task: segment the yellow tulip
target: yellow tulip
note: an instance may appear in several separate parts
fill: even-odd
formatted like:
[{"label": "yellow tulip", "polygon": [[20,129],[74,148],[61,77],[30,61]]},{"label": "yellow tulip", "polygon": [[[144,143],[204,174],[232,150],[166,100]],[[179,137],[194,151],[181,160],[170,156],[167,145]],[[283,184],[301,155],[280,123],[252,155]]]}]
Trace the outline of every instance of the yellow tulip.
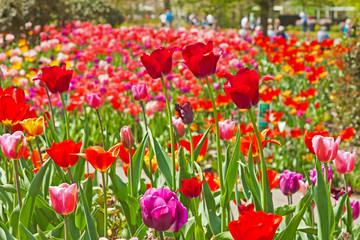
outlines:
[{"label": "yellow tulip", "polygon": [[24,129],[27,134],[28,135],[33,137],[41,135],[43,131],[43,125],[44,117],[42,116],[38,118],[31,118],[23,120],[20,124]]}]

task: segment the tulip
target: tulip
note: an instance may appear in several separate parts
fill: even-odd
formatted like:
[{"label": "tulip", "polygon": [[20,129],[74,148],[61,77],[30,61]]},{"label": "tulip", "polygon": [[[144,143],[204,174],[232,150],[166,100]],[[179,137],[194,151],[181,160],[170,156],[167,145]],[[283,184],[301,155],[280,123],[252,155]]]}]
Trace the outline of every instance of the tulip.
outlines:
[{"label": "tulip", "polygon": [[236,106],[241,109],[249,109],[253,106],[257,105],[259,101],[260,97],[259,92],[259,77],[258,73],[254,70],[250,70],[249,68],[242,68],[236,73],[235,77],[230,74],[225,74],[226,81],[223,88],[225,93],[228,97],[232,99]]},{"label": "tulip", "polygon": [[61,93],[68,91],[71,79],[73,74],[73,70],[69,69],[66,69],[66,65],[64,63],[62,68],[57,66],[48,66],[42,69],[42,74],[36,78],[32,79],[35,80],[39,80],[45,83],[50,92],[54,94]]},{"label": "tulip", "polygon": [[[314,186],[316,183],[316,169],[312,169],[314,170],[310,170],[310,179]],[[331,167],[327,166],[327,183],[331,182],[329,181],[332,180],[333,180],[333,176]],[[321,166],[323,174],[325,174],[325,166],[324,164]]]},{"label": "tulip", "polygon": [[140,84],[138,85],[133,85],[131,89],[132,89],[132,92],[134,100],[139,101],[145,101],[147,100],[149,95],[148,93],[148,89],[146,84]]},{"label": "tulip", "polygon": [[326,131],[317,131],[313,132],[307,131],[305,135],[304,141],[307,147],[312,154],[315,154],[313,146],[312,140],[316,135],[320,135],[324,137],[329,137],[329,133]]},{"label": "tulip", "polygon": [[183,225],[188,221],[188,212],[186,208],[179,201],[175,193],[167,189],[163,188],[149,188],[140,200],[141,211],[143,220],[146,226],[153,228],[157,231],[178,232]]},{"label": "tulip", "polygon": [[102,102],[102,99],[100,94],[98,93],[91,93],[86,95],[86,101],[89,105],[92,108],[97,109],[101,106]]},{"label": "tulip", "polygon": [[21,127],[22,127],[29,136],[34,137],[38,136],[42,134],[44,129],[43,130],[43,125],[44,117],[40,116],[42,117],[36,118],[32,118],[26,119],[20,122]]},{"label": "tulip", "polygon": [[84,150],[85,154],[75,154],[84,158],[97,170],[101,172],[105,172],[113,164],[116,159],[116,156],[113,156],[111,152],[107,152],[102,148],[98,146],[91,146],[85,149]]},{"label": "tulip", "polygon": [[246,239],[257,240],[273,239],[276,231],[282,220],[281,216],[271,214],[271,213],[267,214],[262,211],[254,212],[256,211],[245,211],[245,213],[239,216],[238,220],[231,221],[228,226],[231,234],[234,240],[242,240]]},{"label": "tulip", "polygon": [[184,123],[183,123],[181,118],[177,119],[176,120],[173,116],[172,120],[173,124],[175,127],[177,131],[179,138],[183,137],[185,133],[185,128]]},{"label": "tulip", "polygon": [[49,187],[49,193],[51,201],[51,203],[55,211],[59,214],[64,215],[68,215],[72,213],[75,209],[77,201],[77,184],[74,184],[70,185],[66,183],[61,183],[58,187],[52,186]]},{"label": "tulip", "polygon": [[219,122],[220,138],[222,140],[226,141],[231,140],[235,133],[236,129],[236,125],[234,121],[228,120],[226,120],[222,122]]},{"label": "tulip", "polygon": [[192,107],[190,103],[188,102],[183,105],[175,104],[175,108],[176,110],[179,114],[184,124],[190,124],[192,123],[194,119],[194,115]]},{"label": "tulip", "polygon": [[162,47],[157,49],[156,49],[149,55],[144,53],[141,57],[141,61],[148,73],[153,79],[157,79],[165,75],[167,75],[171,72],[172,68],[172,57],[173,53],[175,50],[175,48],[170,49]]},{"label": "tulip", "polygon": [[360,209],[360,205],[359,201],[352,200],[354,201],[350,201],[350,205],[351,205],[353,211],[352,214],[352,219],[355,220],[359,217]]},{"label": "tulip", "polygon": [[201,193],[202,185],[205,180],[200,181],[195,177],[192,178],[187,180],[183,179],[181,181],[182,188],[181,188],[176,191],[179,191],[183,193],[186,197],[190,199],[199,197]]},{"label": "tulip", "polygon": [[312,139],[312,142],[315,154],[318,157],[319,161],[326,163],[335,159],[336,158],[338,149],[341,139],[340,137],[337,138],[335,142],[334,143],[334,138],[330,137],[325,137],[318,135]]},{"label": "tulip", "polygon": [[336,158],[333,161],[335,167],[338,172],[342,174],[347,174],[353,171],[354,167],[356,154],[356,150],[353,151],[353,153],[342,151],[344,150],[338,150]]},{"label": "tulip", "polygon": [[254,211],[255,205],[256,204],[251,203],[248,205],[242,204],[238,205],[239,214],[242,215],[243,215],[247,212],[252,211]]},{"label": "tulip", "polygon": [[302,180],[303,178],[304,177],[300,174],[295,172],[291,172],[290,170],[284,170],[284,171],[280,176],[280,189],[284,195],[289,196],[295,193],[300,189],[300,185],[299,180]]},{"label": "tulip", "polygon": [[[30,107],[25,105],[25,96],[23,97],[24,101],[18,101],[21,99],[14,99],[12,96],[8,95],[0,95],[0,122],[5,125],[8,126],[14,126],[20,122],[24,117],[27,113]],[[20,92],[23,91],[21,88]],[[15,94],[18,96],[18,93]]]},{"label": "tulip", "polygon": [[193,74],[196,77],[200,79],[214,74],[216,70],[216,66],[221,54],[215,53],[213,51],[213,42],[209,41],[206,45],[199,42],[194,44],[190,44],[185,46],[182,51],[183,60],[181,62],[185,64]]},{"label": "tulip", "polygon": [[299,190],[302,194],[303,195],[305,196],[307,191],[308,186],[309,188],[309,183],[307,181],[305,182],[301,180],[299,180],[300,188]]},{"label": "tulip", "polygon": [[0,137],[0,145],[3,153],[6,158],[16,160],[20,159],[23,155],[26,149],[27,143],[26,144],[26,139],[22,131],[16,131],[16,132],[11,135],[12,134],[5,134],[1,136]]},{"label": "tulip", "polygon": [[72,140],[67,139],[69,140],[63,140],[65,141],[59,143],[53,142],[51,148],[47,148],[46,151],[56,164],[61,167],[65,170],[73,166],[77,163],[79,156],[75,155],[79,153],[82,145],[82,142],[77,143]]},{"label": "tulip", "polygon": [[120,131],[121,141],[124,147],[128,149],[132,148],[134,145],[134,138],[131,130],[128,126],[124,126]]}]

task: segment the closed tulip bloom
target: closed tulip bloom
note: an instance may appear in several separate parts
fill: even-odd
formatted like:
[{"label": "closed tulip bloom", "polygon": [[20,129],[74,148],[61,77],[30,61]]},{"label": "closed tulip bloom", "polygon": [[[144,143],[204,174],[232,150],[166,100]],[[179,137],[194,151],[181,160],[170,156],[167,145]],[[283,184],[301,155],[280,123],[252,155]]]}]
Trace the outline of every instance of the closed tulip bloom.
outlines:
[{"label": "closed tulip bloom", "polygon": [[26,119],[20,122],[20,124],[27,134],[28,135],[32,137],[38,136],[42,134],[43,132],[43,125],[44,117],[40,116],[42,117],[36,118],[32,118]]},{"label": "closed tulip bloom", "polygon": [[139,101],[143,101],[147,100],[149,95],[148,93],[148,89],[146,84],[141,84],[137,85],[133,85],[132,88],[132,92],[134,100]]},{"label": "closed tulip bloom", "polygon": [[42,69],[42,74],[32,80],[39,80],[45,83],[50,92],[54,94],[61,93],[68,91],[71,79],[72,79],[73,71],[72,69],[66,69],[66,65],[64,63],[62,67],[63,68],[56,66],[48,66]]},{"label": "closed tulip bloom", "polygon": [[342,151],[344,150],[338,150],[337,155],[334,161],[333,162],[335,167],[338,172],[342,174],[346,174],[352,172],[354,168],[356,153],[357,153],[355,149],[353,152],[353,153]]},{"label": "closed tulip bloom", "polygon": [[141,57],[141,61],[148,73],[153,79],[157,79],[170,73],[172,69],[172,57],[174,50],[175,52],[175,47],[170,50],[171,49],[162,47],[157,49],[156,49],[149,55],[144,53]]},{"label": "closed tulip bloom", "polygon": [[95,108],[95,109],[99,108],[102,104],[102,99],[100,94],[98,93],[91,93],[86,95],[86,102],[88,103],[91,108]]},{"label": "closed tulip bloom", "polygon": [[183,137],[185,133],[185,128],[184,123],[183,123],[181,118],[175,119],[173,116],[172,120],[173,124],[177,131],[179,138]]},{"label": "closed tulip bloom", "polygon": [[222,140],[226,141],[231,140],[234,135],[236,130],[236,126],[235,122],[227,119],[228,120],[222,121],[224,122],[219,122],[220,138]]},{"label": "closed tulip bloom", "polygon": [[0,145],[3,153],[6,158],[16,160],[20,159],[23,155],[26,150],[27,142],[26,144],[26,139],[22,131],[16,131],[15,133],[11,134],[5,134],[1,136],[0,137]]},{"label": "closed tulip bloom", "polygon": [[235,76],[229,74],[225,74],[226,81],[223,87],[225,93],[228,97],[232,99],[232,100],[239,109],[249,109],[253,106],[257,105],[259,101],[260,97],[259,90],[259,77],[258,73],[254,70],[250,70],[249,68],[242,68],[238,70]]},{"label": "closed tulip bloom", "polygon": [[300,174],[295,172],[291,172],[290,170],[284,170],[284,171],[280,176],[280,189],[283,193],[284,195],[289,196],[295,193],[300,189],[300,185],[299,180],[302,180],[303,178],[304,177]]},{"label": "closed tulip bloom", "polygon": [[184,124],[191,124],[193,122],[194,118],[193,108],[189,102],[188,102],[183,105],[175,104],[175,108],[176,110],[179,114]]},{"label": "closed tulip bloom", "polygon": [[98,146],[91,146],[91,147],[84,149],[85,154],[76,154],[79,156],[83,157],[97,170],[101,172],[104,172],[109,169],[116,159],[116,155],[115,157],[111,152],[107,152],[102,148]]},{"label": "closed tulip bloom", "polygon": [[[310,170],[310,179],[314,186],[316,183],[316,169],[312,169],[314,170]],[[327,183],[329,183],[331,179],[332,181],[333,179],[333,175],[332,170],[330,166],[328,166],[327,169],[328,173],[327,171],[328,180],[327,178]],[[325,174],[325,166],[324,164],[321,166],[323,174]]]},{"label": "closed tulip bloom", "polygon": [[181,188],[176,191],[179,191],[183,193],[186,197],[190,199],[199,197],[201,193],[202,185],[205,180],[200,181],[195,177],[192,178],[187,180],[183,179],[181,181],[182,188]]},{"label": "closed tulip bloom", "polygon": [[304,141],[309,151],[313,154],[315,154],[313,146],[312,140],[316,135],[320,135],[324,137],[329,137],[329,133],[326,131],[318,131],[310,132],[312,131],[307,131],[305,135]]},{"label": "closed tulip bloom", "polygon": [[72,213],[75,210],[77,202],[77,184],[75,183],[71,185],[70,185],[66,183],[61,183],[58,187],[52,186],[49,187],[49,196],[50,194],[51,203],[55,211],[59,214],[64,215],[68,215]]},{"label": "closed tulip bloom", "polygon": [[120,133],[121,141],[124,147],[128,149],[132,148],[134,145],[134,138],[131,130],[128,126],[124,126],[121,130]]},{"label": "closed tulip bloom", "polygon": [[360,207],[359,201],[353,200],[354,201],[350,201],[350,205],[351,205],[353,211],[352,215],[352,219],[355,220],[359,217]]},{"label": "closed tulip bloom", "polygon": [[47,148],[46,151],[48,154],[53,160],[57,165],[65,169],[66,169],[73,166],[77,163],[79,156],[75,155],[79,153],[82,145],[82,142],[77,143],[72,140],[67,139],[69,140],[64,140],[63,142],[57,143],[56,142],[52,143],[52,144],[51,148]]},{"label": "closed tulip bloom", "polygon": [[143,220],[145,225],[158,231],[174,232],[178,232],[183,225],[188,221],[188,212],[187,210],[178,199],[175,193],[167,189],[163,188],[149,188],[140,200],[141,211]]},{"label": "closed tulip bloom", "polygon": [[200,42],[192,44],[187,45],[183,48],[182,52],[183,60],[181,62],[185,64],[193,74],[195,77],[200,79],[211,75],[215,73],[216,69],[217,63],[221,55],[220,53],[213,53],[213,42],[209,41],[206,45]]},{"label": "closed tulip bloom", "polygon": [[338,137],[334,143],[334,138],[330,137],[325,137],[318,135],[312,139],[312,141],[315,154],[321,162],[327,162],[331,161],[335,159],[337,155],[338,149],[341,139],[341,137]]}]

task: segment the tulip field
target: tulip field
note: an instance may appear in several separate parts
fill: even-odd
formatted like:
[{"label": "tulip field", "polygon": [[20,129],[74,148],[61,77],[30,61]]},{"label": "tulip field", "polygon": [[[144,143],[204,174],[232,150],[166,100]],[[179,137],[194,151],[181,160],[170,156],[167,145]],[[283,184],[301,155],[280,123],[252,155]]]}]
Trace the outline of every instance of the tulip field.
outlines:
[{"label": "tulip field", "polygon": [[[356,129],[352,126],[334,126],[332,119],[337,91],[336,83],[346,75],[346,55],[353,50],[354,44],[343,39],[328,39],[319,44],[316,40],[300,38],[295,34],[287,41],[280,36],[268,38],[261,35],[243,38],[233,29],[218,31],[194,28],[180,29],[140,27],[113,27],[109,24],[95,25],[89,22],[70,22],[62,27],[52,25],[31,27],[26,35],[14,35],[10,33],[0,35],[0,176],[0,239],[40,240],[51,239],[79,240],[118,239],[174,239],[178,240],[225,239],[278,240],[301,239],[360,239],[360,227],[353,222],[359,217],[360,203],[354,197],[359,186],[355,143]],[[276,193],[286,196],[287,203],[280,205],[273,201]],[[301,194],[300,201],[294,201],[293,194]]]}]

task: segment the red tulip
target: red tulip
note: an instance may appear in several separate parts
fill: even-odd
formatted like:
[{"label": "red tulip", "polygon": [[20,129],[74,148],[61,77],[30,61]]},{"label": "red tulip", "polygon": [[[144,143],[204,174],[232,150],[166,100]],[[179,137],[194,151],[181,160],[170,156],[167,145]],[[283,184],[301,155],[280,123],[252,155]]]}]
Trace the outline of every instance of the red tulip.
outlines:
[{"label": "red tulip", "polygon": [[143,65],[146,69],[148,73],[153,79],[157,79],[165,75],[167,75],[171,72],[172,68],[172,57],[174,50],[175,52],[175,47],[170,50],[171,49],[162,47],[157,49],[156,49],[149,55],[148,55],[144,53],[141,57],[141,61]]},{"label": "red tulip", "polygon": [[68,91],[71,79],[72,79],[73,71],[72,69],[66,69],[66,67],[64,63],[62,68],[57,66],[48,66],[42,69],[42,74],[37,78],[32,79],[35,80],[39,80],[45,83],[50,92],[54,94],[61,93]]},{"label": "red tulip", "polygon": [[282,220],[281,216],[271,214],[271,213],[267,214],[261,211],[256,212],[254,211],[245,211],[244,215],[240,215],[238,220],[231,221],[228,226],[231,234],[234,239],[235,240],[251,239],[252,240],[271,240],[274,236],[277,229]]},{"label": "red tulip", "polygon": [[194,75],[196,77],[200,79],[214,74],[216,70],[216,66],[221,54],[213,52],[213,42],[209,41],[206,45],[199,42],[194,44],[190,44],[185,46],[182,51],[183,60],[181,62],[185,64],[190,70]]},{"label": "red tulip", "polygon": [[238,108],[243,109],[249,109],[254,106],[258,103],[260,98],[259,91],[259,77],[258,73],[254,70],[250,70],[249,68],[242,68],[236,73],[235,77],[230,74],[226,73],[225,77],[227,80],[224,85],[224,91],[229,98],[231,98]]},{"label": "red tulip", "polygon": [[25,94],[23,90],[21,89],[16,90],[15,95],[15,97],[13,91],[13,87],[5,89],[0,88],[0,122],[5,125],[10,126],[14,126],[24,119],[24,118],[29,111],[30,106],[26,106],[25,101]]},{"label": "red tulip", "polygon": [[97,170],[101,172],[105,172],[113,164],[116,159],[116,156],[113,156],[112,152],[107,152],[102,148],[98,146],[91,146],[91,147],[84,149],[85,154],[76,154],[83,157]]},{"label": "red tulip", "polygon": [[201,193],[202,185],[205,180],[203,180],[199,182],[197,178],[195,177],[192,178],[187,180],[183,179],[181,181],[182,188],[181,188],[176,191],[179,191],[183,193],[186,197],[190,199],[199,197]]},{"label": "red tulip", "polygon": [[329,133],[326,131],[315,131],[313,132],[307,131],[305,135],[304,141],[307,147],[312,154],[315,154],[314,148],[313,147],[312,140],[314,136],[319,135],[326,137],[329,137]]},{"label": "red tulip", "polygon": [[82,145],[82,142],[77,143],[72,140],[69,140],[69,139],[62,142],[58,143],[53,142],[51,148],[47,148],[46,151],[48,154],[53,160],[57,165],[63,168],[68,168],[74,166],[77,162],[79,157],[80,156],[74,155],[79,153]]}]

